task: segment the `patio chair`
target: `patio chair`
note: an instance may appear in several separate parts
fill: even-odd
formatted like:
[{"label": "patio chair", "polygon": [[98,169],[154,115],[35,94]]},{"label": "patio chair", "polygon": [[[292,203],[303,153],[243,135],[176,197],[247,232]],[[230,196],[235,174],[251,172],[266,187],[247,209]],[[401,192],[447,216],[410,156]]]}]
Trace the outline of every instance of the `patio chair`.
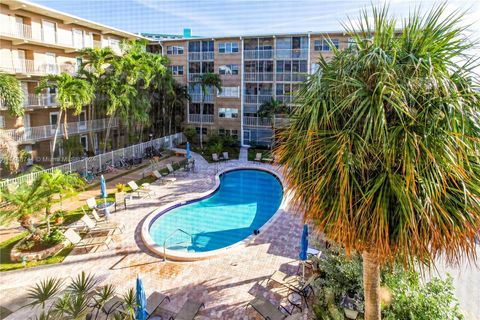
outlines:
[{"label": "patio chair", "polygon": [[159,179],[164,183],[165,181],[170,182],[175,182],[176,180],[176,178],[175,177],[171,177],[163,176],[158,170],[154,170],[153,172],[152,170],[152,174],[157,180]]},{"label": "patio chair", "polygon": [[180,310],[176,315],[170,317],[169,319],[172,320],[193,320],[196,316],[202,307],[205,308],[205,307],[204,303],[201,303],[193,300],[187,299],[187,300],[183,305]]},{"label": "patio chair", "polygon": [[151,197],[153,193],[153,190],[150,189],[143,186],[141,188],[137,185],[135,181],[132,180],[127,183],[127,185],[131,188],[132,192],[136,192],[138,197],[141,198],[141,194],[145,197]]},{"label": "patio chair", "polygon": [[261,162],[262,160],[262,153],[256,153],[256,155],[254,161],[256,161]]},{"label": "patio chair", "polygon": [[312,275],[306,282],[302,281],[302,277],[295,275],[288,275],[282,272],[277,270],[272,275],[269,279],[269,281],[273,281],[297,293],[303,297],[308,307],[308,300],[307,302],[308,296],[312,293],[313,295],[313,289],[312,285],[314,281],[318,278],[318,275]]},{"label": "patio chair", "polygon": [[225,161],[229,160],[229,153],[227,152],[223,152],[223,160],[225,160]]},{"label": "patio chair", "polygon": [[110,234],[114,234],[116,230],[122,231],[118,226],[110,225],[103,225],[97,226],[95,222],[86,214],[80,220],[87,226],[89,234],[107,232],[109,236]]},{"label": "patio chair", "polygon": [[87,205],[89,209],[95,209],[97,205],[95,197],[91,197],[86,200]]},{"label": "patio chair", "polygon": [[[289,311],[284,307],[280,305],[278,308],[274,305],[268,300],[262,297],[257,295],[254,299],[249,302],[248,305],[255,309],[264,319],[273,320],[298,320],[302,319],[302,314],[298,313],[291,315]],[[280,311],[282,308],[287,314]]]},{"label": "patio chair", "polygon": [[214,162],[218,162],[219,160],[218,154],[217,153],[213,153],[212,155],[212,159]]},{"label": "patio chair", "polygon": [[79,248],[83,248],[87,251],[88,248],[95,248],[94,252],[101,246],[106,246],[109,250],[110,248],[109,244],[113,241],[110,236],[94,237],[86,238],[82,239],[79,234],[70,228],[65,231],[64,234],[65,238],[72,243],[75,247]]},{"label": "patio chair", "polygon": [[126,193],[122,191],[123,192],[116,192],[115,195],[115,201],[114,206],[116,212],[117,210],[117,205],[123,205],[125,210],[127,209],[126,197]]},{"label": "patio chair", "polygon": [[94,218],[96,222],[96,226],[99,227],[109,227],[107,226],[118,228],[121,232],[125,231],[125,226],[124,224],[106,220],[101,218],[100,217],[97,212],[96,210],[92,210],[92,215]]}]

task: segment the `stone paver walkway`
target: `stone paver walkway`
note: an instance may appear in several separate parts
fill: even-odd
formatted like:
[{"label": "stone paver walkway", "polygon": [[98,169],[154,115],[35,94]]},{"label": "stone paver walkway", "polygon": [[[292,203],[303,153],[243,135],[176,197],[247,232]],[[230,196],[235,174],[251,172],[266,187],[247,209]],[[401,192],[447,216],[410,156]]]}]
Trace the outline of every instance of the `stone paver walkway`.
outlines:
[{"label": "stone paver walkway", "polygon": [[248,162],[248,148],[244,147],[241,147],[240,150],[239,158],[240,162]]}]

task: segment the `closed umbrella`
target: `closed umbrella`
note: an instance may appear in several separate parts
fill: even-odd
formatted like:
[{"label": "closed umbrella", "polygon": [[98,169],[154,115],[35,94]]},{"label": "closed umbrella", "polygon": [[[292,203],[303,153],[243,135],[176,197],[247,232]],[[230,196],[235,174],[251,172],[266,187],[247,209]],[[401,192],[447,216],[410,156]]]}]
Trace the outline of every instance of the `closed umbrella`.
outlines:
[{"label": "closed umbrella", "polygon": [[304,281],[305,277],[305,261],[307,260],[308,240],[308,225],[304,224],[301,238],[300,249],[299,258],[301,262],[302,260],[302,278]]},{"label": "closed umbrella", "polygon": [[191,156],[190,148],[190,144],[188,141],[186,144],[186,157],[187,161],[189,160]]},{"label": "closed umbrella", "polygon": [[101,189],[101,198],[105,199],[104,200],[104,208],[105,218],[108,219],[109,215],[109,209],[107,206],[106,199],[108,195],[106,186],[106,182],[103,175],[101,175],[100,183]]},{"label": "closed umbrella", "polygon": [[139,274],[137,277],[136,284],[136,305],[137,303],[135,319],[138,320],[146,320],[148,315],[147,310],[146,312],[147,305],[147,301],[143,284],[143,283],[141,278]]}]

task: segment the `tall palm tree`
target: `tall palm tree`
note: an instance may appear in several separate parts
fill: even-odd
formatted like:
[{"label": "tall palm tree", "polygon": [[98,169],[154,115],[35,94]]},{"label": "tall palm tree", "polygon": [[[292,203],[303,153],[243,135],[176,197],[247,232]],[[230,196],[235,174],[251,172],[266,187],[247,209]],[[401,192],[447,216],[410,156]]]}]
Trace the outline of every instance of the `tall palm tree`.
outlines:
[{"label": "tall palm tree", "polygon": [[18,144],[11,136],[4,133],[0,130],[0,173],[1,171],[1,164],[3,163],[9,167],[10,172],[18,170],[20,160],[19,159]]},{"label": "tall palm tree", "polygon": [[23,92],[21,88],[20,83],[16,78],[10,75],[4,73],[0,73],[0,102],[4,104],[13,116],[21,116],[24,114],[23,99]]},{"label": "tall palm tree", "polygon": [[446,12],[446,5],[441,5],[422,16],[418,10],[404,21],[402,31],[396,30],[396,21],[388,17],[388,8],[373,9],[371,14],[364,12],[358,24],[346,27],[346,31],[356,43],[352,48],[341,51],[332,46],[333,56],[328,62],[321,57],[319,71],[306,82],[297,95],[297,107],[288,127],[278,135],[277,160],[284,165],[287,184],[293,191],[295,201],[304,208],[305,217],[313,222],[330,239],[343,244],[347,251],[354,250],[363,253],[363,270],[366,320],[380,319],[379,280],[379,268],[388,261],[400,260],[409,268],[417,261],[430,264],[441,254],[445,254],[449,262],[457,263],[465,256],[470,258],[475,256],[475,235],[480,228],[480,131],[478,79],[471,71],[473,66],[466,53],[474,45],[463,36],[465,28],[458,25],[462,14]]},{"label": "tall palm tree", "polygon": [[203,115],[205,99],[208,92],[209,88],[216,88],[220,94],[222,91],[222,83],[221,79],[219,75],[214,73],[205,73],[198,77],[195,84],[200,85],[202,93],[202,102],[200,106],[200,132],[199,136],[200,140],[200,148],[203,149]]},{"label": "tall palm tree", "polygon": [[78,114],[82,111],[83,107],[91,102],[94,96],[94,92],[92,86],[84,80],[74,77],[66,72],[58,75],[48,75],[43,78],[36,89],[36,93],[39,94],[43,90],[47,88],[55,88],[57,93],[57,101],[60,109],[54,136],[51,153],[51,163],[53,166],[54,160],[54,154],[62,115],[64,115],[64,134],[66,139],[68,139],[67,120],[67,109],[73,109],[74,114]]}]

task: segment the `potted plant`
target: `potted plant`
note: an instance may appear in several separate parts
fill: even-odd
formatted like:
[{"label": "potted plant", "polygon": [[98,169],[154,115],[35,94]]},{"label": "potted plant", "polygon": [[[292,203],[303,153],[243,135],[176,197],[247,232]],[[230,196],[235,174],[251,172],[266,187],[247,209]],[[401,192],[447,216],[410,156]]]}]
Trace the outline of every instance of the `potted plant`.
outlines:
[{"label": "potted plant", "polygon": [[64,217],[66,213],[64,210],[58,210],[53,214],[54,222],[57,226],[58,225],[62,224],[64,221]]},{"label": "potted plant", "polygon": [[125,192],[126,188],[126,185],[121,183],[120,183],[116,185],[117,192]]}]

